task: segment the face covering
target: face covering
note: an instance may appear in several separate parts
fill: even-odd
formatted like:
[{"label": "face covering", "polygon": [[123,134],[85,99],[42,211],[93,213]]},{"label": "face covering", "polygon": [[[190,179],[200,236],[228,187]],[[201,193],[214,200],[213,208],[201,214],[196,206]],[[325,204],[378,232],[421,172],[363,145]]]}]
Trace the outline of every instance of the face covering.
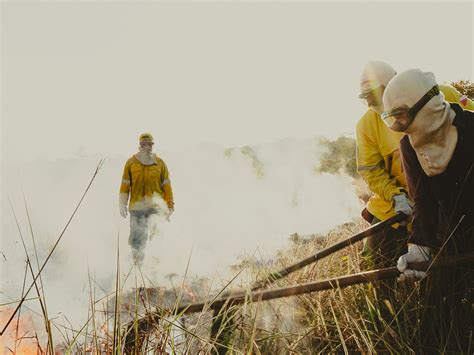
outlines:
[{"label": "face covering", "polygon": [[152,152],[152,145],[146,145],[140,144],[139,148],[139,152],[134,156],[144,165],[152,165],[157,163],[156,159],[156,155]]},{"label": "face covering", "polygon": [[419,161],[425,173],[429,176],[433,176],[443,173],[446,169],[453,155],[457,142],[458,135],[456,127],[452,125],[455,115],[448,102],[444,102],[443,108],[432,107],[435,105],[428,105],[418,113],[413,122],[405,132],[409,137],[410,142],[416,153]]},{"label": "face covering", "polygon": [[[422,168],[428,176],[438,175],[445,171],[453,155],[457,142],[457,128],[452,123],[456,114],[444,99],[444,95],[440,92],[429,100],[417,113],[408,127],[404,132],[408,135],[411,144],[415,151]],[[399,74],[392,79],[385,90],[383,98],[384,106],[387,112],[394,111],[403,106],[412,107],[437,84],[433,74],[424,72],[418,69],[411,69]]]}]

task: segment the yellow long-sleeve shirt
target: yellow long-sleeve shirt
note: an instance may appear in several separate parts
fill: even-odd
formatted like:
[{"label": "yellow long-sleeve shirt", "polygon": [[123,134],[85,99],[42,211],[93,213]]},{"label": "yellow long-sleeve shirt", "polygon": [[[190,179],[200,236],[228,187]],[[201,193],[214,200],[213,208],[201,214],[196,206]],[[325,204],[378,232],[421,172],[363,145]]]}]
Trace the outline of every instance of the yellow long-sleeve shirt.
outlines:
[{"label": "yellow long-sleeve shirt", "polygon": [[139,210],[159,207],[158,199],[163,198],[169,208],[174,208],[173,194],[167,166],[163,160],[156,156],[156,163],[151,165],[143,165],[134,155],[127,160],[124,168],[120,190],[120,198],[127,202],[130,196],[129,210]]}]

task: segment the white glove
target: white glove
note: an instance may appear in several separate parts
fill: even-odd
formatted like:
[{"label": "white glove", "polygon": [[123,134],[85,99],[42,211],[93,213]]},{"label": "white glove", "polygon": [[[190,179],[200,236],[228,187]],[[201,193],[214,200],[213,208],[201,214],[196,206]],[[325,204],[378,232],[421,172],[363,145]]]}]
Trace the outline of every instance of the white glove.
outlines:
[{"label": "white glove", "polygon": [[120,214],[124,219],[125,217],[126,219],[128,210],[127,209],[127,204],[129,196],[127,193],[120,193],[119,198],[119,204]]},{"label": "white glove", "polygon": [[[393,197],[394,205],[395,212],[397,213],[401,212],[410,217],[412,216],[413,212],[412,203],[405,194],[399,194],[401,195],[396,195]],[[404,221],[399,223],[402,225],[406,225],[408,221]]]},{"label": "white glove", "polygon": [[127,205],[125,204],[121,204],[119,205],[120,211],[120,215],[124,218],[128,217],[127,216],[128,211],[127,209]]},{"label": "white glove", "polygon": [[169,223],[170,220],[170,217],[173,213],[174,212],[174,208],[168,208],[168,211],[166,213],[166,219]]},{"label": "white glove", "polygon": [[426,261],[431,259],[431,252],[430,248],[408,243],[408,252],[400,257],[397,262],[397,268],[401,273],[397,280],[400,282],[403,282],[407,280],[420,280],[426,277],[426,272],[408,269],[407,270],[408,263],[419,262]]}]

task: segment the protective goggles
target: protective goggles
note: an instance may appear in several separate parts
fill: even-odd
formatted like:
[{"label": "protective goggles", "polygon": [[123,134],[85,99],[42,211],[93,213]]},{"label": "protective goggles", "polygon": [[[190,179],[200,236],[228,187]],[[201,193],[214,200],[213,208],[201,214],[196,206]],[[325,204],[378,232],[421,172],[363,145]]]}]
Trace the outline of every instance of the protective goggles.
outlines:
[{"label": "protective goggles", "polygon": [[381,91],[384,87],[382,86],[380,86],[362,93],[357,97],[362,100],[367,101],[370,96],[378,92],[376,91]]},{"label": "protective goggles", "polygon": [[382,119],[387,126],[394,131],[403,132],[409,127],[415,118],[417,114],[432,98],[440,93],[438,85],[435,85],[417,102],[411,107],[404,105],[389,111],[383,112],[381,116]]}]

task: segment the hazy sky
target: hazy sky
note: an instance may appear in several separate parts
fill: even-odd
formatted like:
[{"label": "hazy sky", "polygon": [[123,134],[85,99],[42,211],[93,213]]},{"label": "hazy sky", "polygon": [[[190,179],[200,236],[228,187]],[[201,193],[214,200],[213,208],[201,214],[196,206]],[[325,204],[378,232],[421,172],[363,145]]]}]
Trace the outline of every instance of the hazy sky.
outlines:
[{"label": "hazy sky", "polygon": [[[361,205],[348,175],[315,174],[322,149],[308,136],[354,134],[355,124],[366,109],[358,98],[360,72],[368,60],[383,59],[399,70],[415,67],[433,71],[441,83],[473,78],[473,3],[431,2],[415,3],[333,2],[136,2],[67,2],[38,2],[2,1],[1,58],[1,159],[2,175],[0,271],[4,273],[0,302],[20,295],[24,268],[24,254],[8,199],[18,213],[20,225],[29,241],[23,198],[25,192],[37,238],[39,259],[43,261],[63,228],[101,156],[109,158],[43,274],[51,318],[65,313],[76,326],[87,316],[89,266],[99,284],[108,292],[114,288],[117,234],[121,252],[121,270],[129,269],[128,221],[118,216],[118,190],[124,162],[137,148],[137,136],[144,131],[152,132],[171,171],[177,209],[170,222],[161,227],[160,236],[148,244],[145,265],[149,277],[161,281],[168,272],[185,273],[188,254],[192,256],[189,273],[210,276],[217,270],[220,275],[242,255],[261,254],[270,259],[276,249],[285,245],[291,233],[309,234],[326,231],[359,215]],[[265,177],[257,178],[250,158],[238,150],[226,157],[221,147],[256,145],[256,153],[264,167]],[[82,159],[55,160],[77,156]]]},{"label": "hazy sky", "polygon": [[213,142],[226,147],[272,141],[285,137],[302,138],[320,134],[332,136],[344,133],[353,134],[355,123],[365,109],[357,98],[360,72],[366,62],[373,59],[386,60],[399,70],[415,67],[433,71],[441,82],[473,78],[473,2],[376,3],[372,2],[175,2],[98,2],[34,2],[2,1],[2,161],[31,160],[38,156],[54,158],[71,156],[81,150],[87,154],[128,155],[135,149],[137,136],[143,131],[152,131],[158,142],[158,150],[181,151],[202,142]]}]

